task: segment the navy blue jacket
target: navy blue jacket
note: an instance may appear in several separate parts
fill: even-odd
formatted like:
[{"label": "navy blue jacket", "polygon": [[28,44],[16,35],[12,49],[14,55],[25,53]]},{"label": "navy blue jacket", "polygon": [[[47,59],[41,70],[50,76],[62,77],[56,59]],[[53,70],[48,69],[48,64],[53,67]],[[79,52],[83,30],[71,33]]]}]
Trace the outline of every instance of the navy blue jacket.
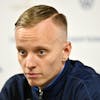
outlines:
[{"label": "navy blue jacket", "polygon": [[57,78],[53,84],[49,86],[44,88],[43,90],[42,99],[39,99],[39,92],[38,90],[33,88],[34,87],[30,87],[26,79],[23,74],[19,74],[12,77],[8,80],[4,86],[1,91],[0,98],[0,100],[100,100],[100,75],[96,73],[93,69],[82,64],[81,62],[77,61],[68,60],[65,65],[63,72],[61,73],[59,78]]}]

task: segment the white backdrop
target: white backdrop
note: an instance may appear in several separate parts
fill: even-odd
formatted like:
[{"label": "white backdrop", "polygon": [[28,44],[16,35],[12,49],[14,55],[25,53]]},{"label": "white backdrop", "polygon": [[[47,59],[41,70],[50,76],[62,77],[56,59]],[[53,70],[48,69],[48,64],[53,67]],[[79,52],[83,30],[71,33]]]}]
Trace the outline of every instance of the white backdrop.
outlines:
[{"label": "white backdrop", "polygon": [[0,90],[8,78],[17,73],[19,73],[21,72],[21,68],[17,60],[17,54],[14,39],[14,24],[21,13],[28,8],[34,5],[39,4],[47,4],[53,6],[58,9],[61,13],[63,13],[67,16],[68,22],[68,29],[69,39],[72,43],[72,51],[70,57],[72,59],[76,59],[82,61],[83,63],[92,67],[99,73],[100,73],[100,61],[99,63],[100,55],[100,12],[100,0],[0,0],[1,1],[0,8]]}]

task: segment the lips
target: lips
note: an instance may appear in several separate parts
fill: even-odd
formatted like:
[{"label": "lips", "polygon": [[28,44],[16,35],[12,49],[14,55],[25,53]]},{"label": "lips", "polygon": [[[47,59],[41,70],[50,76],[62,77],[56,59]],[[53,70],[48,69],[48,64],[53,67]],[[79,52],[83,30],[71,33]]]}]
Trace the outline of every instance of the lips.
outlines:
[{"label": "lips", "polygon": [[27,73],[24,75],[28,78],[38,78],[42,75],[39,73]]}]

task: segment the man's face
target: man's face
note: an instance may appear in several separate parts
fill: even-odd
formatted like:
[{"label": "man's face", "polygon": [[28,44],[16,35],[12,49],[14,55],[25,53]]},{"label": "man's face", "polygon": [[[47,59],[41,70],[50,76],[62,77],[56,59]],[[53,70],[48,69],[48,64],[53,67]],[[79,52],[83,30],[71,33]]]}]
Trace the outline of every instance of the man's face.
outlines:
[{"label": "man's face", "polygon": [[[54,25],[51,20],[46,20],[41,22],[34,27],[30,28],[16,28],[15,39],[16,37],[16,45],[18,52],[18,58],[20,65],[21,65],[26,78],[27,78],[28,82],[31,86],[37,86],[42,87],[50,83],[50,81],[54,79],[63,68],[64,66],[64,64],[62,60],[64,56],[69,54],[65,48],[64,46],[64,42],[60,39],[61,37],[59,33],[62,32],[60,28]],[[68,58],[67,56],[66,58]]]}]

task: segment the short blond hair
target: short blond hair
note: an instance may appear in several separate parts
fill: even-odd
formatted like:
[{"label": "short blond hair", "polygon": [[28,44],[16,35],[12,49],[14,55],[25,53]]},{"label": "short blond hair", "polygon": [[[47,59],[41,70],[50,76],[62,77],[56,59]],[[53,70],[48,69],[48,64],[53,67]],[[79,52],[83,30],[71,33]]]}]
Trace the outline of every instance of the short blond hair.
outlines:
[{"label": "short blond hair", "polygon": [[28,27],[33,27],[37,24],[43,20],[44,20],[54,15],[56,16],[52,17],[53,22],[57,25],[61,26],[62,27],[63,26],[66,30],[67,33],[67,22],[66,17],[62,14],[61,14],[53,7],[45,5],[37,5],[35,6],[34,6],[28,9],[20,16],[15,24],[15,27],[25,27],[23,28]]}]

